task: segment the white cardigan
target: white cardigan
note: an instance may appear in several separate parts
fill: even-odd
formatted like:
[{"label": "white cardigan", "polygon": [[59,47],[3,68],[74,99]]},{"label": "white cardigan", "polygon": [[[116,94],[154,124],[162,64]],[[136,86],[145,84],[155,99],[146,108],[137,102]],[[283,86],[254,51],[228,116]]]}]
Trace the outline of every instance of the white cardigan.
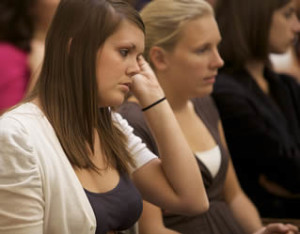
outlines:
[{"label": "white cardigan", "polygon": [[[38,107],[31,103],[26,103],[0,117],[0,234],[7,234],[90,234],[95,233],[96,226],[96,222],[94,214],[87,197],[75,173],[64,152],[52,127],[44,115]],[[113,113],[114,120],[119,122],[123,130],[129,137],[129,149],[134,156],[137,164],[137,168],[157,157],[149,151],[139,138],[132,134],[133,130],[123,118],[119,114]]]}]

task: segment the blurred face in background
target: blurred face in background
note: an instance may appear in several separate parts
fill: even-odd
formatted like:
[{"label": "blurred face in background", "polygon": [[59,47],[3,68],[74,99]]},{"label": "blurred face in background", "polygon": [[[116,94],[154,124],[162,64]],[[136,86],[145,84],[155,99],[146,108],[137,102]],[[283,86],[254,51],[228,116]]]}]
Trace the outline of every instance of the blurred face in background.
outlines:
[{"label": "blurred face in background", "polygon": [[169,86],[173,87],[174,91],[185,98],[200,97],[208,95],[212,92],[216,76],[219,68],[223,66],[223,61],[220,56],[218,50],[218,44],[220,43],[221,39],[220,33],[216,21],[212,15],[209,15],[189,21],[185,23],[179,36],[179,40],[171,52],[167,52],[166,59],[168,66],[167,73]]},{"label": "blurred face in background", "polygon": [[286,51],[295,41],[297,33],[299,33],[300,29],[300,24],[296,12],[296,0],[289,1],[289,3],[275,11],[273,15],[272,20],[270,31],[269,40],[270,48],[270,52],[274,53],[278,53],[278,54],[286,52]]}]

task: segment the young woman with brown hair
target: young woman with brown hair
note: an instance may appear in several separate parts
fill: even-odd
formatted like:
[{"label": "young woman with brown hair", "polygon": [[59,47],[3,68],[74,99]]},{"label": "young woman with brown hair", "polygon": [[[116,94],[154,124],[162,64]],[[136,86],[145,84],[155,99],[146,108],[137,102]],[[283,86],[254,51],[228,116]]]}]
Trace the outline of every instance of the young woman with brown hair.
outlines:
[{"label": "young woman with brown hair", "polygon": [[[138,218],[142,210],[141,196],[146,200],[169,210],[185,214],[194,214],[206,211],[209,206],[203,183],[196,161],[183,136],[171,109],[153,72],[141,56],[144,49],[144,26],[137,12],[125,2],[116,0],[61,0],[46,39],[45,57],[39,79],[32,93],[25,102],[0,117],[0,232],[7,234],[19,234],[23,233],[38,234],[42,233],[55,234],[112,233],[129,228]],[[148,108],[145,116],[158,142],[160,159],[148,150],[141,140],[132,133],[132,129],[122,117],[113,111],[113,107],[121,104],[130,89],[144,108]]]}]

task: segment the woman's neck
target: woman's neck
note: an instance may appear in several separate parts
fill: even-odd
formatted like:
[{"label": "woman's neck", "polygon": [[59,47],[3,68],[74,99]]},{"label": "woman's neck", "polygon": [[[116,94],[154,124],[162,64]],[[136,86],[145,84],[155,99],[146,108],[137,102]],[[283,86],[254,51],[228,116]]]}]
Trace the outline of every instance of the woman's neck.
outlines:
[{"label": "woman's neck", "polygon": [[250,61],[248,62],[247,62],[245,66],[247,71],[252,75],[254,79],[259,79],[263,78],[264,68],[264,63],[259,61]]},{"label": "woman's neck", "polygon": [[171,81],[170,77],[165,77],[160,74],[157,74],[158,80],[160,84],[164,91],[166,97],[172,108],[174,112],[181,112],[187,109],[190,99],[191,98],[183,93],[185,92],[182,92],[176,88],[176,86],[172,83],[170,83]]},{"label": "woman's neck", "polygon": [[38,41],[42,43],[44,43],[46,37],[47,31],[48,30],[42,29],[36,29],[33,36],[33,40]]},{"label": "woman's neck", "polygon": [[264,62],[258,61],[253,60],[246,63],[245,67],[246,69],[250,74],[262,91],[267,94],[269,93],[269,86],[264,76],[264,70],[265,66]]}]

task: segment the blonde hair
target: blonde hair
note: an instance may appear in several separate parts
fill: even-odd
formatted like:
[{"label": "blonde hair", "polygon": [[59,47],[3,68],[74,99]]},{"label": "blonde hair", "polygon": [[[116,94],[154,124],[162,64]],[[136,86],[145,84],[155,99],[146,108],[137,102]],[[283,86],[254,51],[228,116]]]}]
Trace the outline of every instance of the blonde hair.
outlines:
[{"label": "blonde hair", "polygon": [[185,23],[194,19],[209,15],[214,15],[213,10],[211,6],[204,0],[153,0],[143,8],[140,14],[144,22],[146,30],[146,36],[144,56],[151,63],[149,56],[150,48],[154,46],[158,46],[166,50],[171,51],[175,46],[179,39],[180,33]]}]

